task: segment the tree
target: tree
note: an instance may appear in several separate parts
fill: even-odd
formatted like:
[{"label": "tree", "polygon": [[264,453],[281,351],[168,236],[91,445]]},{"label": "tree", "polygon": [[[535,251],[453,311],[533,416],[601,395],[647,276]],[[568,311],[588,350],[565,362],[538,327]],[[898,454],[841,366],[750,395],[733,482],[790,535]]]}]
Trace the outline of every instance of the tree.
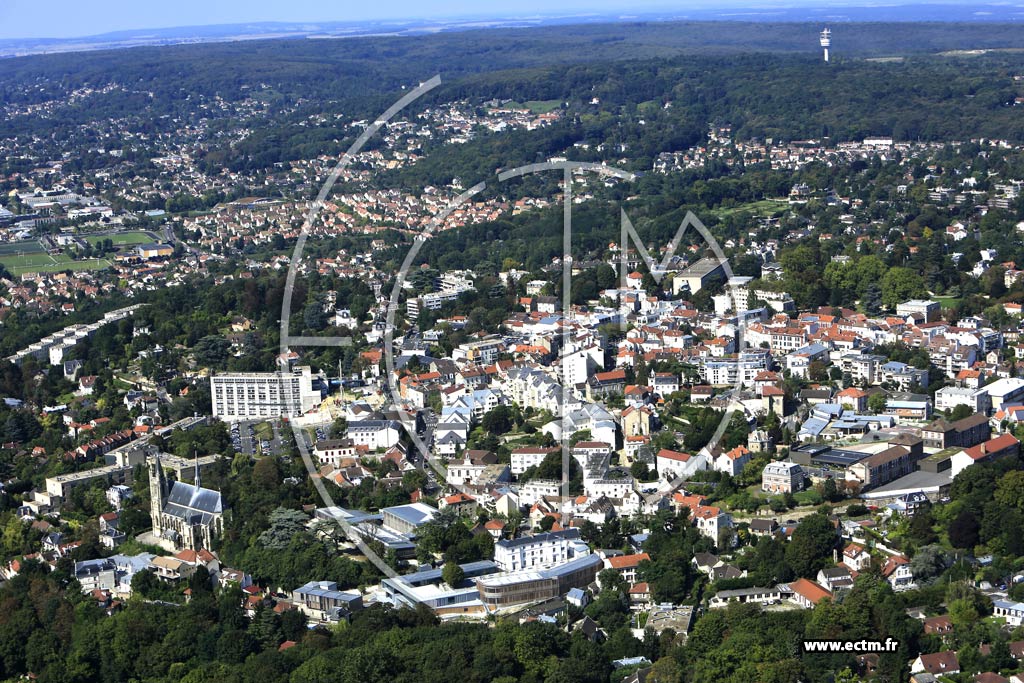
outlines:
[{"label": "tree", "polygon": [[882,303],[890,309],[901,303],[924,295],[926,290],[923,278],[912,269],[904,267],[895,267],[889,269],[882,277],[880,284],[882,295]]},{"label": "tree", "polygon": [[283,549],[288,547],[293,537],[304,530],[309,518],[302,511],[278,507],[269,514],[270,527],[258,537],[258,542],[265,547],[273,549]]},{"label": "tree", "polygon": [[868,399],[868,408],[872,413],[879,414],[883,413],[885,411],[887,404],[887,397],[885,393],[881,392],[877,392],[870,395]]},{"label": "tree", "polygon": [[960,404],[953,408],[953,409],[950,413],[949,419],[952,421],[957,421],[971,416],[975,413],[972,408],[964,404]]},{"label": "tree", "polygon": [[865,312],[868,316],[873,317],[879,316],[882,312],[882,292],[877,282],[871,282],[866,288],[862,299]]},{"label": "tree", "polygon": [[303,321],[306,327],[314,331],[319,331],[324,329],[327,325],[328,321],[326,312],[324,310],[324,306],[322,302],[318,300],[314,300],[307,303],[303,315]]},{"label": "tree", "polygon": [[1024,471],[1016,470],[1007,473],[1000,478],[996,485],[994,496],[995,501],[1006,507],[1010,507],[1024,511]]},{"label": "tree", "polygon": [[978,544],[980,525],[974,513],[968,509],[964,509],[957,516],[949,526],[949,537],[951,545],[956,548],[963,549],[969,549]]},{"label": "tree", "polygon": [[819,512],[804,518],[794,531],[792,540],[786,549],[786,561],[798,576],[812,577],[831,560],[831,553],[837,542],[837,534],[832,522],[826,515]]},{"label": "tree", "polygon": [[921,585],[926,585],[941,574],[945,569],[948,562],[948,557],[940,545],[928,545],[918,549],[910,563],[910,569],[915,580]]},{"label": "tree", "polygon": [[197,363],[204,366],[208,366],[212,368],[220,369],[224,367],[228,357],[231,348],[231,344],[226,338],[216,335],[208,335],[198,340],[193,348],[193,353]]},{"label": "tree", "polygon": [[465,576],[464,572],[460,565],[452,561],[448,561],[444,566],[442,570],[442,578],[444,582],[450,586],[456,586],[464,580]]},{"label": "tree", "polygon": [[683,683],[683,678],[682,671],[677,661],[672,656],[667,656],[659,659],[653,664],[646,679],[647,683]]},{"label": "tree", "polygon": [[480,422],[483,429],[492,434],[500,436],[511,430],[512,426],[512,415],[510,407],[503,404],[497,406],[485,414]]},{"label": "tree", "polygon": [[255,487],[267,491],[275,490],[280,484],[280,473],[276,462],[273,457],[264,457],[257,461],[252,471],[252,482]]}]

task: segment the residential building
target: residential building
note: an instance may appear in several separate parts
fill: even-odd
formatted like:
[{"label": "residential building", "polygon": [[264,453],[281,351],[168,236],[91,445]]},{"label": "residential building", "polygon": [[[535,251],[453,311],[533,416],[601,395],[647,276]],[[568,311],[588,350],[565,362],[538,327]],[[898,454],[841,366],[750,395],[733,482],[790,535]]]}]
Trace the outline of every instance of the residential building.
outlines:
[{"label": "residential building", "polygon": [[588,554],[589,550],[585,542],[581,540],[579,530],[572,528],[561,531],[555,531],[511,539],[504,539],[494,543],[494,561],[501,571],[509,572],[522,570],[548,567],[564,563],[578,556]]},{"label": "residential building", "polygon": [[336,582],[330,581],[311,581],[292,591],[291,600],[298,609],[316,621],[327,622],[347,621],[349,616],[363,607],[362,597],[358,591],[339,591]]},{"label": "residential building", "polygon": [[1005,457],[1017,456],[1019,452],[1019,441],[1011,434],[1003,434],[998,437],[955,453],[950,460],[950,476],[955,478],[962,471],[974,463],[990,461]]},{"label": "residential building", "polygon": [[300,366],[289,372],[282,371],[267,373],[239,373],[215,375],[211,377],[211,392],[214,416],[226,421],[248,420],[283,417],[298,417],[317,407],[321,399],[320,389],[313,387],[313,378],[310,366]]},{"label": "residential building", "polygon": [[346,438],[341,439],[321,440],[316,442],[313,453],[317,460],[322,465],[328,465],[335,468],[340,467],[342,460],[356,458],[357,456],[356,444],[352,439]]},{"label": "residential building", "polygon": [[991,428],[988,420],[985,415],[977,414],[951,423],[943,418],[936,419],[923,428],[921,434],[925,446],[930,448],[943,449],[955,447],[965,448],[973,446],[988,440],[991,434]]},{"label": "residential building", "polygon": [[762,491],[778,494],[783,493],[794,493],[804,489],[805,475],[802,467],[798,463],[786,461],[768,463],[762,472]]},{"label": "residential building", "polygon": [[824,599],[832,597],[832,593],[817,583],[805,578],[800,578],[788,585],[792,593],[791,600],[801,607],[807,609],[811,608]]}]

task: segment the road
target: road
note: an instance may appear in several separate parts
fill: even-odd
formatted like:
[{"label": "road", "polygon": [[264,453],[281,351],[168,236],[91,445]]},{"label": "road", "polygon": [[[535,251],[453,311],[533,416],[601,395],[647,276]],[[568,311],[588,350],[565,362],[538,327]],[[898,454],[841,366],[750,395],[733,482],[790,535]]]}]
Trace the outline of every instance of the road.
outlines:
[{"label": "road", "polygon": [[180,243],[187,252],[197,254],[200,252],[191,246],[186,242],[177,238],[173,231],[172,227],[169,225],[165,225],[162,231],[167,243],[172,245]]}]

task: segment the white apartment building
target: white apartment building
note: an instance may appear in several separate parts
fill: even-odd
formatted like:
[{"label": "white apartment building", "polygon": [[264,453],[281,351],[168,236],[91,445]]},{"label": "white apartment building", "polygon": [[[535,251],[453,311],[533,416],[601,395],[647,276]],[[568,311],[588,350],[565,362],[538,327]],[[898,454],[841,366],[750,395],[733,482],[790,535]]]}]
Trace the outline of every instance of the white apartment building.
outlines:
[{"label": "white apartment building", "polygon": [[352,423],[347,426],[347,436],[354,444],[367,446],[371,451],[390,448],[399,442],[401,431],[401,425],[395,420],[364,420],[356,423]]},{"label": "white apartment building", "polygon": [[561,451],[561,447],[557,446],[549,447],[532,446],[516,449],[511,452],[511,473],[518,476],[522,474],[531,467],[540,465],[547,456],[552,453],[557,453]]},{"label": "white apartment building", "polygon": [[550,532],[514,539],[504,539],[497,542],[494,547],[494,561],[502,571],[506,572],[545,568],[564,563],[577,557],[589,554],[589,548],[582,540],[578,529],[569,529],[562,531]]},{"label": "white apartment building", "polygon": [[965,387],[948,386],[938,390],[935,394],[935,410],[940,411],[952,410],[961,404],[970,408],[974,413],[987,413],[990,408],[990,402],[988,394],[984,389],[978,390]]},{"label": "white apartment building", "polygon": [[702,368],[704,381],[712,385],[725,385],[734,386],[740,382],[745,386],[753,386],[754,378],[762,371],[768,369],[770,354],[766,352],[747,352],[736,355],[706,360]]},{"label": "white apartment building", "polygon": [[211,378],[211,392],[214,416],[225,421],[248,420],[283,417],[298,417],[317,407],[321,399],[320,390],[312,387],[313,376],[310,366],[301,366],[288,373],[283,371],[264,373],[238,373],[215,375]]},{"label": "white apartment building", "polygon": [[348,458],[355,458],[357,454],[355,444],[351,439],[345,438],[341,439],[321,440],[316,442],[313,452],[318,462],[322,465],[329,465],[333,467],[339,467],[342,460]]}]

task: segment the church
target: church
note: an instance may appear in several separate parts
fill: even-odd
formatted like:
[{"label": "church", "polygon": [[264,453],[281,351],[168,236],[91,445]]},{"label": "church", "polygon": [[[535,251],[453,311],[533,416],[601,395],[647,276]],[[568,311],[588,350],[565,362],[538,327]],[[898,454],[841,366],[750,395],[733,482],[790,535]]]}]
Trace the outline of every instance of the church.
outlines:
[{"label": "church", "polygon": [[168,482],[158,454],[149,461],[149,480],[153,533],[158,537],[172,542],[176,548],[197,549],[212,549],[215,540],[223,535],[225,518],[229,511],[225,508],[220,492],[200,487],[198,464],[195,469],[195,484],[178,481]]}]

